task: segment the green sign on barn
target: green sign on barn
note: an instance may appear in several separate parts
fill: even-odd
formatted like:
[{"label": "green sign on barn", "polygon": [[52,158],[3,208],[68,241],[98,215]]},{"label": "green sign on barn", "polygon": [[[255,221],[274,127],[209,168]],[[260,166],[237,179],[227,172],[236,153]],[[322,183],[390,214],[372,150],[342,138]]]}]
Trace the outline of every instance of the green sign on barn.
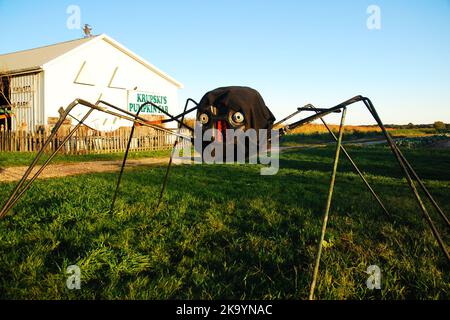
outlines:
[{"label": "green sign on barn", "polygon": [[[128,91],[128,111],[135,113],[137,113],[141,105],[148,101],[153,103],[165,111],[169,113],[169,101],[168,96],[154,93],[141,92],[137,91]],[[152,105],[149,104],[143,107],[141,111],[142,114],[163,114],[162,112]]]}]

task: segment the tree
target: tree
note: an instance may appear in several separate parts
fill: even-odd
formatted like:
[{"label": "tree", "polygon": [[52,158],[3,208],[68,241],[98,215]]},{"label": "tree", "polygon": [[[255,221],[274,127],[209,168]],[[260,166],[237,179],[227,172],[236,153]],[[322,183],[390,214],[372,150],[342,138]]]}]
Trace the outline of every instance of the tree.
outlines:
[{"label": "tree", "polygon": [[433,127],[434,127],[436,131],[445,131],[446,127],[446,124],[444,122],[440,121],[436,121],[435,123],[434,121]]}]

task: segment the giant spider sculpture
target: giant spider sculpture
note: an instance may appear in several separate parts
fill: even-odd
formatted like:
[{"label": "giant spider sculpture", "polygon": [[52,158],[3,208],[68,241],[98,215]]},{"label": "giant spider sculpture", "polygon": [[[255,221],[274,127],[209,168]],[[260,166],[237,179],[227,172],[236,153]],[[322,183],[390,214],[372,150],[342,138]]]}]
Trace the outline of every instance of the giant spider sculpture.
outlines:
[{"label": "giant spider sculpture", "polygon": [[[184,110],[181,114],[173,116],[152,102],[147,102],[142,104],[136,114],[117,107],[107,102],[100,100],[93,104],[82,99],[76,99],[65,109],[60,109],[60,117],[49,136],[0,211],[0,219],[4,218],[7,214],[70,138],[83,124],[94,110],[118,117],[132,122],[133,124],[113,197],[111,208],[112,213],[127,159],[132,137],[136,125],[140,125],[169,133],[176,136],[172,152],[162,186],[157,209],[160,204],[166,187],[175,149],[178,143],[184,141],[193,142],[194,136],[182,134],[180,129],[184,128],[193,133],[195,130],[184,122],[185,116],[193,111],[197,112],[196,119],[203,133],[211,129],[214,135],[210,141],[202,141],[197,151],[203,155],[203,151],[212,143],[232,144],[236,147],[240,141],[225,139],[229,129],[240,130],[244,132],[252,129],[259,131],[263,129],[270,131],[275,127],[279,134],[283,135],[293,129],[318,119],[323,123],[337,144],[328,195],[322,223],[322,227],[309,294],[309,298],[313,300],[322,249],[331,203],[340,151],[345,155],[369,191],[385,213],[389,216],[389,212],[348,153],[342,145],[343,129],[347,107],[358,102],[362,102],[378,124],[394,156],[398,162],[416,199],[421,211],[442,251],[450,262],[450,257],[447,247],[439,233],[418,190],[420,188],[449,228],[450,226],[447,216],[439,206],[415,171],[393,140],[382,122],[370,99],[359,95],[330,108],[316,108],[310,104],[299,108],[292,114],[275,124],[275,118],[260,95],[256,90],[246,87],[221,87],[206,93],[198,103],[192,99],[187,99]],[[65,137],[40,168],[29,178],[30,174],[47,147],[51,142],[66,119],[77,105],[82,105],[89,108],[87,112]],[[167,119],[153,121],[149,121],[140,116],[141,110],[149,104],[167,116]],[[333,133],[325,122],[323,118],[332,113],[342,113],[338,136]],[[311,115],[287,125],[282,124],[301,112],[311,112]],[[177,122],[179,131],[173,132],[161,125],[169,122]],[[188,109],[189,102],[195,105]],[[246,157],[251,156],[246,152]]]}]

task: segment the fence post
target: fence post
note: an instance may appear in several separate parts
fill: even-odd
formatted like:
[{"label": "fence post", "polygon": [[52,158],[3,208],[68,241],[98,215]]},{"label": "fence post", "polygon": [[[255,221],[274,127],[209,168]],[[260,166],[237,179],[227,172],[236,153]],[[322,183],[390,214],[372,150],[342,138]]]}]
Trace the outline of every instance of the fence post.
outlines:
[{"label": "fence post", "polygon": [[[124,127],[110,133],[99,133],[96,131],[86,130],[77,131],[65,144],[60,150],[61,153],[69,155],[124,152],[129,136],[130,128]],[[23,130],[11,131],[0,129],[0,151],[9,152],[38,152],[50,134],[49,130],[33,132],[27,132]],[[137,151],[165,150],[170,147],[173,136],[169,133],[153,129],[139,128],[131,138],[130,150]],[[65,134],[59,134],[54,137],[45,152],[56,150],[65,138]]]}]

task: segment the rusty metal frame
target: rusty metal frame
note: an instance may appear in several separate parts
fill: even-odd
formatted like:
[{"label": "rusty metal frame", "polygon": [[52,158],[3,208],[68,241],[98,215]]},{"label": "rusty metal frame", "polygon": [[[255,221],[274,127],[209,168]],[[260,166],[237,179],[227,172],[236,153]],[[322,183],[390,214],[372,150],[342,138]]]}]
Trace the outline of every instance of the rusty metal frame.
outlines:
[{"label": "rusty metal frame", "polygon": [[346,113],[346,107],[344,107],[342,113],[337,142],[334,161],[333,165],[333,169],[330,181],[330,185],[326,204],[325,211],[323,217],[322,225],[321,234],[318,246],[317,252],[310,289],[309,297],[310,301],[314,299],[314,293],[318,274],[323,243],[325,238],[326,231],[329,213],[330,212],[331,204],[335,183],[338,165],[339,158],[342,145],[343,129],[345,121]]},{"label": "rusty metal frame", "polygon": [[[34,181],[48,165],[58,152],[85,121],[93,111],[98,111],[115,116],[119,118],[123,119],[157,130],[175,135],[179,139],[184,139],[190,141],[194,140],[191,136],[187,136],[153,124],[138,115],[133,114],[125,110],[115,106],[105,101],[99,100],[94,104],[82,99],[76,99],[68,105],[66,109],[60,108],[60,117],[54,127],[50,135],[45,141],[41,148],[13,190],[8,199],[0,211],[0,220],[4,218],[11,209],[20,199],[23,195],[31,186]],[[36,166],[39,160],[58,132],[65,120],[70,114],[70,113],[78,104],[90,108],[81,120],[69,133],[44,163],[25,185],[25,183],[32,171]],[[99,105],[103,104],[119,112],[111,111]],[[159,109],[159,107],[152,102],[148,102],[144,105],[151,105]]]},{"label": "rusty metal frame", "polygon": [[[137,119],[142,109],[147,105],[151,104],[159,110],[170,117],[166,122],[175,121],[179,124],[178,125],[177,134],[179,135],[181,131],[181,127],[185,127],[192,132],[194,130],[189,126],[184,123],[185,115],[190,113],[198,108],[198,103],[194,100],[189,97],[186,101],[184,109],[182,113],[176,116],[171,115],[161,108],[149,102],[142,104],[139,108],[134,118]],[[110,214],[112,214],[114,209],[115,204],[126,163],[136,123],[133,124],[127,144],[127,147],[124,156],[119,175],[115,190],[113,197],[111,206],[110,210]],[[180,138],[178,135],[174,143],[168,165],[166,171],[166,173],[158,202],[157,208],[158,208],[167,184],[168,177],[172,162],[175,149],[177,145]],[[190,102],[194,103],[196,106],[188,110],[186,110]],[[177,119],[181,117],[181,122]]]},{"label": "rusty metal frame", "polygon": [[[410,188],[415,198],[425,220],[428,224],[434,237],[442,251],[448,262],[450,262],[450,257],[448,249],[429,214],[424,202],[419,194],[416,186],[414,180],[418,183],[421,188],[436,210],[449,228],[449,221],[447,217],[405,157],[400,150],[386,129],[370,99],[362,96],[356,96],[336,106],[320,111],[314,110],[310,105],[302,110],[307,111],[308,108],[315,112],[315,114],[283,127],[279,129],[280,135],[285,134],[291,130],[302,125],[309,123],[317,119],[321,119],[326,126],[322,118],[327,115],[341,109],[344,109],[348,106],[357,102],[363,102],[366,107],[379,126],[391,150],[398,162],[402,170]],[[324,221],[322,227],[322,233],[315,265],[314,272],[311,284],[309,298],[314,299],[314,291],[320,259],[322,241],[326,226],[326,220],[328,214],[326,210]],[[337,141],[339,150],[341,146],[342,123],[341,124],[339,137]],[[332,195],[333,182],[330,187],[330,195],[327,202],[327,208]],[[388,213],[381,201],[378,201],[384,210]],[[336,152],[335,165],[337,164],[338,151]],[[375,193],[371,193],[379,200]],[[366,184],[370,190],[370,185]],[[336,173],[333,170],[333,175]]]},{"label": "rusty metal frame", "polygon": [[[133,128],[128,143],[111,208],[112,212],[127,158],[134,127],[137,124],[173,134],[176,138],[164,180],[158,203],[159,208],[167,182],[174,152],[178,142],[182,138],[193,142],[193,137],[187,136],[180,133],[180,128],[184,127],[192,131],[193,129],[183,123],[185,115],[197,109],[197,106],[187,111],[189,100],[195,102],[191,99],[187,100],[183,113],[174,117],[158,106],[150,102],[144,103],[137,114],[132,113],[100,100],[93,104],[81,99],[75,99],[65,110],[61,110],[61,115],[50,136],[45,142],[6,202],[0,212],[1,220],[17,202],[62,147],[89,116],[95,110],[119,117],[133,122]],[[286,134],[290,130],[318,119],[322,120],[327,129],[337,142],[336,152],[329,192],[322,225],[322,234],[315,266],[312,285],[310,291],[310,298],[314,298],[314,290],[320,259],[321,248],[326,229],[326,224],[330,210],[340,150],[344,153],[385,212],[389,213],[348,154],[342,144],[343,127],[347,106],[362,101],[366,107],[376,121],[401,168],[421,210],[423,216],[445,256],[449,262],[450,257],[447,247],[429,214],[424,202],[418,192],[415,181],[420,187],[446,224],[449,228],[449,220],[417,174],[400,150],[386,129],[370,99],[359,95],[329,109],[315,109],[311,104],[299,109],[294,113],[276,124],[277,125],[291,118],[302,111],[311,111],[315,114],[285,126],[279,129],[280,135]],[[79,104],[86,106],[90,109],[47,160],[44,164],[33,176],[24,187],[25,182],[50,142],[55,136],[57,132],[72,109]],[[149,104],[156,108],[169,117],[167,121],[177,121],[179,130],[175,133],[163,127],[150,123],[139,115],[142,107]],[[342,111],[342,116],[338,139],[332,132],[323,119],[325,115]],[[120,112],[111,111],[99,105],[103,104]]]}]

